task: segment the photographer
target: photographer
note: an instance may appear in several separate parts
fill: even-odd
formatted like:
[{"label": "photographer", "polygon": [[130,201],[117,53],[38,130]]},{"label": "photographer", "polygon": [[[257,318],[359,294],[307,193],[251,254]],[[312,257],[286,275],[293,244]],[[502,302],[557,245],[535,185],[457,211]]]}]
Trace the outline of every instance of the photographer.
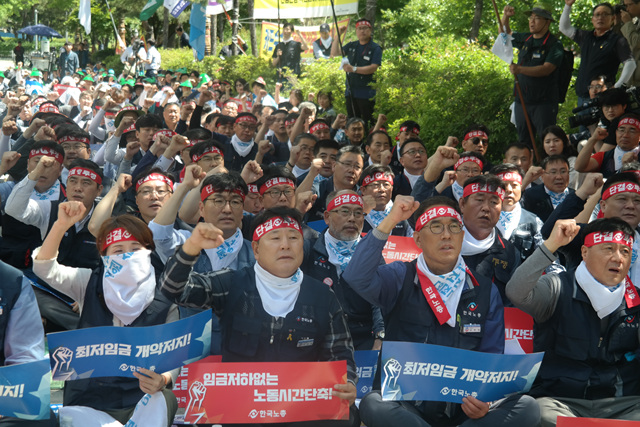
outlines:
[{"label": "photographer", "polygon": [[144,45],[141,41],[136,34],[133,40],[131,45],[125,50],[121,56],[121,61],[124,65],[123,75],[137,75],[136,72],[139,65],[138,61],[146,62],[147,56],[146,51]]},{"label": "photographer", "polygon": [[637,66],[640,59],[640,19],[636,19],[640,17],[640,0],[624,0],[624,4],[620,13],[620,18],[623,24],[620,30],[622,34],[628,42],[631,48],[633,57],[636,63],[636,68],[628,83],[629,85],[636,86],[640,85],[640,67]]}]

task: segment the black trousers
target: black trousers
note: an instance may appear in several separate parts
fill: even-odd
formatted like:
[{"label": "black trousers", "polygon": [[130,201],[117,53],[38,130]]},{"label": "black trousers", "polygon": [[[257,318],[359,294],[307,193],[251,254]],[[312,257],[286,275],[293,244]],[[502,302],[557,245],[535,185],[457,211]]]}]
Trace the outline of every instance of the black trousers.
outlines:
[{"label": "black trousers", "polygon": [[[348,116],[349,118],[354,117],[360,118],[364,120],[368,129],[376,123],[373,120],[373,113],[375,105],[375,99],[371,99],[355,98],[351,96],[346,96],[346,104]],[[365,133],[367,130],[365,128]]]}]

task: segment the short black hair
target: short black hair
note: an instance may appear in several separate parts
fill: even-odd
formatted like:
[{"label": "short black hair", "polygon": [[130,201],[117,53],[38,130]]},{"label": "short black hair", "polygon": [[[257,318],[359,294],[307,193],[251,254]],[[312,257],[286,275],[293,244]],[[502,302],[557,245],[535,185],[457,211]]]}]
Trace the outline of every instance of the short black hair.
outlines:
[{"label": "short black hair", "polygon": [[505,163],[496,165],[491,168],[489,173],[496,176],[499,174],[509,172],[514,172],[519,173],[521,177],[525,177],[524,171],[518,166],[514,164],[510,163]]},{"label": "short black hair", "polygon": [[298,210],[293,208],[281,206],[276,206],[269,209],[264,210],[256,215],[251,223],[251,235],[253,236],[257,227],[258,227],[272,218],[277,217],[289,217],[296,221],[302,230],[302,216]]},{"label": "short black hair", "polygon": [[32,146],[30,150],[36,150],[42,148],[47,148],[52,150],[59,154],[64,158],[65,157],[65,153],[63,148],[56,141],[48,140],[41,140],[36,142],[32,145]]},{"label": "short black hair", "polygon": [[189,153],[192,158],[195,156],[199,156],[203,153],[208,149],[215,147],[219,149],[221,153],[224,153],[224,148],[222,144],[216,140],[212,139],[209,139],[204,141],[199,142],[192,146]]},{"label": "short black hair", "polygon": [[286,178],[291,180],[296,184],[296,178],[294,174],[282,165],[268,165],[263,168],[263,176],[254,183],[260,188],[264,183],[270,179],[275,178]]},{"label": "short black hair", "polygon": [[313,140],[317,145],[318,139],[315,135],[308,133],[302,133],[298,135],[297,135],[292,142],[292,146],[297,146],[300,142],[302,139],[306,139]]},{"label": "short black hair", "polygon": [[611,88],[598,94],[598,98],[601,106],[625,105],[629,105],[629,97],[626,92],[624,88]]},{"label": "short black hair", "polygon": [[585,236],[591,233],[596,232],[601,232],[605,233],[612,232],[622,232],[629,236],[634,237],[634,231],[628,223],[621,219],[616,217],[611,218],[601,218],[591,222],[585,226],[584,231]]},{"label": "short black hair", "polygon": [[505,191],[506,187],[502,180],[494,175],[487,174],[483,175],[478,175],[470,178],[466,180],[463,187],[473,184],[478,184],[482,186],[487,186],[490,191],[495,192],[499,188]]},{"label": "short black hair", "polygon": [[400,148],[400,156],[404,155],[405,151],[407,151],[405,149],[409,143],[418,143],[421,145],[426,149],[425,145],[422,139],[418,137],[412,137],[408,139],[407,139]]},{"label": "short black hair", "polygon": [[603,185],[601,194],[603,194],[612,186],[619,183],[624,182],[631,182],[640,185],[640,178],[638,178],[634,172],[620,172],[610,176]]},{"label": "short black hair", "polygon": [[392,170],[389,166],[384,166],[380,164],[371,164],[364,169],[360,175],[359,184],[362,187],[363,182],[366,177],[373,175],[377,173],[382,173],[385,175],[389,175],[393,179],[395,175]]},{"label": "short black hair", "polygon": [[172,174],[168,173],[159,167],[151,165],[151,166],[145,168],[134,176],[132,179],[132,187],[135,192],[137,192],[136,189],[137,183],[139,180],[148,176],[151,174],[159,174],[164,176],[170,180],[175,183],[176,181],[175,177]]},{"label": "short black hair", "polygon": [[[568,158],[577,155],[577,151],[574,146],[570,143],[569,139],[565,131],[560,127],[556,125],[550,125],[543,130],[541,137],[543,144],[545,138],[548,134],[552,134],[562,140],[563,144],[563,149],[562,154]],[[546,152],[543,154],[546,155]]]},{"label": "short black hair", "polygon": [[162,120],[158,115],[154,114],[145,114],[137,119],[135,123],[135,129],[139,131],[143,128],[152,128],[154,127],[158,129],[162,129]]},{"label": "short black hair", "polygon": [[507,152],[512,148],[521,149],[525,149],[529,150],[530,153],[532,149],[532,148],[529,144],[522,142],[514,142],[507,145],[503,152],[503,153],[506,157]]},{"label": "short black hair", "polygon": [[231,124],[232,126],[235,122],[235,118],[231,116],[225,115],[220,115],[216,123],[216,128],[220,126],[227,125]]},{"label": "short black hair", "polygon": [[346,129],[348,129],[349,128],[356,123],[361,123],[363,126],[366,133],[366,125],[364,120],[358,117],[350,117],[346,123],[345,128]]},{"label": "short black hair", "polygon": [[365,145],[370,146],[374,136],[380,134],[381,134],[387,137],[388,142],[389,146],[392,146],[392,142],[391,138],[386,131],[382,130],[376,130],[378,131],[371,132],[367,137]]},{"label": "short black hair", "polygon": [[568,159],[562,154],[555,154],[557,155],[552,155],[547,157],[542,160],[541,165],[542,168],[545,169],[549,163],[557,162],[561,162],[565,163],[569,168],[570,166]]},{"label": "short black hair", "polygon": [[600,3],[594,6],[592,10],[592,13],[595,13],[595,10],[599,7],[603,6],[609,8],[611,15],[613,15],[615,14],[615,10],[611,3],[607,2],[602,2],[604,3]]},{"label": "short black hair", "polygon": [[486,126],[481,124],[474,123],[469,126],[464,130],[463,135],[463,136],[472,131],[483,131],[488,136],[486,137],[490,137],[490,132]]},{"label": "short black hair", "polygon": [[196,141],[200,142],[205,141],[211,139],[212,134],[209,130],[202,128],[196,128],[194,129],[190,129],[186,132],[185,132],[184,136],[191,141]]},{"label": "short black hair", "polygon": [[90,160],[77,158],[77,159],[73,160],[69,166],[69,170],[70,170],[76,167],[81,167],[90,170],[94,172],[100,177],[101,181],[105,179],[101,168],[94,162]]},{"label": "short black hair", "polygon": [[222,114],[220,113],[213,113],[211,114],[210,114],[206,117],[205,122],[206,124],[210,124],[212,122],[217,118],[222,116]]},{"label": "short black hair", "polygon": [[289,27],[293,32],[294,30],[294,25],[292,23],[285,21],[283,24],[283,31],[284,29]]},{"label": "short black hair", "polygon": [[211,184],[215,192],[219,192],[239,190],[246,196],[248,193],[248,186],[237,171],[230,171],[227,173],[222,173],[214,174],[205,178],[201,186],[201,189]]},{"label": "short black hair", "polygon": [[340,150],[340,144],[336,141],[332,139],[324,139],[318,141],[314,148],[314,156],[317,156],[320,150],[320,149],[325,148],[334,149],[338,151]]}]

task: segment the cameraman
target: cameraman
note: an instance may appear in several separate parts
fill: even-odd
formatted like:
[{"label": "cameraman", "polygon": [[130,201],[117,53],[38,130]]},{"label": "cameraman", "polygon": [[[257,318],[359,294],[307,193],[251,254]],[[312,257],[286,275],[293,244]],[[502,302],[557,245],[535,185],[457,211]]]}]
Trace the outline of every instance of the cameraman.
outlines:
[{"label": "cameraman", "polygon": [[636,68],[628,83],[629,85],[636,86],[640,85],[640,67],[637,66],[640,61],[640,18],[640,0],[623,0],[624,5],[620,13],[620,18],[623,24],[620,30],[622,34],[627,40],[631,48],[633,57],[636,63]]},{"label": "cameraman", "polygon": [[569,127],[574,128],[579,127],[581,131],[569,135],[570,142],[573,146],[578,148],[578,151],[582,149],[588,138],[592,135],[596,128],[601,116],[601,111],[599,107],[599,103],[598,94],[607,90],[610,86],[605,75],[599,75],[591,78],[588,88],[589,100],[583,103],[573,110],[576,115],[569,118]]},{"label": "cameraman", "polygon": [[131,75],[137,75],[136,70],[138,66],[138,61],[146,61],[147,57],[146,52],[144,45],[141,41],[136,34],[133,40],[131,45],[122,53],[121,57],[121,61],[124,65],[123,76]]}]

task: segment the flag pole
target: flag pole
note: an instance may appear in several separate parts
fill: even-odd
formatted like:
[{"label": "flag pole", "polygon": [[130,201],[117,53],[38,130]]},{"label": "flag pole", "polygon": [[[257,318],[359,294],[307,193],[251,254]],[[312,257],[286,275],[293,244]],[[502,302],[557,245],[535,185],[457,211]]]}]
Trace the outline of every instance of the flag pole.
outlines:
[{"label": "flag pole", "polygon": [[[334,23],[336,34],[340,48],[340,58],[343,54],[343,46],[338,25],[337,17],[335,11],[334,0],[330,0],[331,4]],[[350,73],[346,73],[345,86],[346,84],[346,91],[351,95],[349,98],[351,105],[352,110],[355,115],[355,108],[353,98],[353,92],[351,91],[350,78]],[[345,33],[346,36],[346,30]]]},{"label": "flag pole", "polygon": [[[517,75],[514,74],[515,88],[522,107],[523,113],[529,134],[536,161],[540,163],[540,156],[536,144],[533,130],[524,100]],[[496,2],[495,0],[492,0],[493,5],[496,16],[498,22],[499,34],[503,32],[502,24]]]}]

